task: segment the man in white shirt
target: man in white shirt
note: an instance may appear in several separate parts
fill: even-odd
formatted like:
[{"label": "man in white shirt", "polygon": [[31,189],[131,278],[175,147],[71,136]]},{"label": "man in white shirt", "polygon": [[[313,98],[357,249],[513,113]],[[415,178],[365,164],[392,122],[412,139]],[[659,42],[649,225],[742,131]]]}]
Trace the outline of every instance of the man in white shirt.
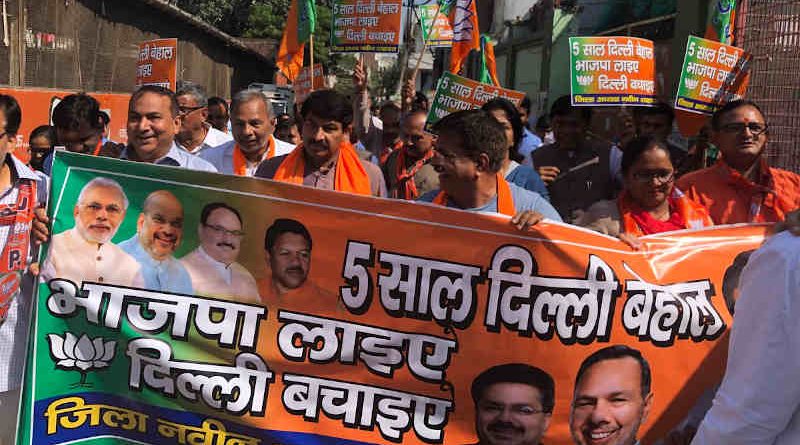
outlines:
[{"label": "man in white shirt", "polygon": [[179,113],[179,105],[173,92],[163,87],[155,85],[145,85],[138,88],[132,95],[129,103],[127,127],[128,144],[121,152],[120,159],[164,165],[204,171],[216,172],[214,166],[202,159],[178,147],[175,141],[175,137],[181,124]]},{"label": "man in white shirt", "polygon": [[225,203],[215,202],[205,206],[201,212],[201,220],[198,229],[200,245],[180,260],[190,276],[195,294],[222,298],[245,303],[259,303],[258,287],[255,280],[248,270],[236,261],[241,250],[241,243],[244,236],[242,219],[238,211]]},{"label": "man in white shirt", "polygon": [[81,191],[73,211],[75,223],[73,228],[53,236],[48,254],[42,270],[42,277],[45,281],[56,278],[70,280],[80,288],[82,282],[97,282],[125,286],[141,287],[144,283],[140,266],[135,259],[111,242],[125,216],[128,205],[128,200],[121,186],[114,180],[103,177],[97,177],[86,184]]},{"label": "man in white shirt", "polygon": [[190,278],[185,268],[173,255],[175,251],[180,245],[183,237],[184,212],[182,205],[175,195],[165,190],[159,190],[149,194],[145,200],[137,222],[137,233],[132,238],[120,243],[120,247],[133,257],[141,266],[146,289],[184,294],[192,294],[193,290]]},{"label": "man in white shirt", "polygon": [[261,162],[267,159],[288,154],[294,149],[295,145],[281,141],[273,136],[276,120],[270,101],[261,91],[253,89],[246,89],[236,94],[232,100],[231,109],[231,117],[233,140],[217,147],[204,149],[197,154],[215,166],[220,173],[241,176],[253,176]]},{"label": "man in white shirt", "polygon": [[800,385],[798,378],[800,374],[800,327],[797,322],[800,312],[800,238],[787,231],[774,236],[751,256],[740,280],[740,296],[736,303],[736,311],[730,341],[726,372],[721,386],[716,395],[711,409],[702,423],[691,445],[760,445],[764,444],[785,445],[800,443]]},{"label": "man in white shirt", "polygon": [[175,95],[179,106],[181,125],[176,137],[177,142],[187,151],[194,154],[204,149],[218,146],[232,140],[231,136],[213,127],[207,122],[208,114],[208,99],[203,87],[193,82],[180,81]]}]

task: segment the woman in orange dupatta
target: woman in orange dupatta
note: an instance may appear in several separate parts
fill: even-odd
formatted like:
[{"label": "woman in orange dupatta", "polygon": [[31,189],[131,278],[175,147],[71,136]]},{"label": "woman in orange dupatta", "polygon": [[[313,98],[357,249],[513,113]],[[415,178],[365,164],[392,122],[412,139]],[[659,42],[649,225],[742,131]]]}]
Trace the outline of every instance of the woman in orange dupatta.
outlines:
[{"label": "woman in orange dupatta", "polygon": [[703,228],[714,225],[705,208],[691,200],[675,187],[675,169],[670,160],[670,152],[663,142],[650,138],[639,137],[633,140],[625,146],[622,162],[622,171],[624,178],[624,187],[619,197],[613,201],[602,201],[594,204],[576,220],[576,224],[613,236],[617,236],[634,247],[638,245],[636,238],[641,236],[678,230]]}]

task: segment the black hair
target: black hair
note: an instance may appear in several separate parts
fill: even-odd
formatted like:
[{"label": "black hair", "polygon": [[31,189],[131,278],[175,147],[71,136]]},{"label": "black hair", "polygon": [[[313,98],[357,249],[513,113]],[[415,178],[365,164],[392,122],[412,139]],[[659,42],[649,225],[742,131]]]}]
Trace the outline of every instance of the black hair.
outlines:
[{"label": "black hair", "polygon": [[747,106],[753,107],[766,119],[765,115],[761,108],[753,101],[749,100],[736,100],[727,103],[717,110],[714,113],[711,118],[711,125],[713,130],[718,131],[720,127],[721,120],[724,115],[737,109]]},{"label": "black hair", "polygon": [[660,101],[650,107],[635,107],[633,112],[635,120],[637,121],[645,116],[664,116],[668,118],[670,128],[675,118],[675,114],[672,107],[666,103]]},{"label": "black hair", "polygon": [[503,128],[495,119],[483,110],[466,110],[450,114],[441,119],[434,125],[433,129],[438,135],[446,134],[460,138],[463,149],[469,159],[477,161],[481,153],[485,153],[489,158],[489,170],[494,173],[500,171],[507,149],[508,144]]},{"label": "black hair", "polygon": [[83,122],[94,130],[102,131],[104,125],[102,119],[100,112],[100,104],[96,99],[84,93],[72,94],[65,97],[58,103],[53,111],[52,120],[55,127],[60,129],[69,130],[78,130]]},{"label": "black hair", "polygon": [[557,116],[567,116],[577,111],[585,123],[589,123],[591,121],[592,111],[592,107],[576,107],[571,104],[571,96],[567,95],[564,95],[555,100],[551,107],[550,114],[550,119],[552,120]]},{"label": "black hair", "polygon": [[429,109],[429,100],[425,94],[419,91],[415,93],[411,107],[412,111],[422,110],[427,112]]},{"label": "black hair", "polygon": [[4,131],[9,135],[16,136],[20,126],[22,117],[21,107],[17,101],[13,96],[2,94],[0,94],[0,110],[2,110],[5,115],[6,123]]},{"label": "black hair", "polygon": [[669,149],[665,143],[651,136],[647,136],[645,137],[637,137],[628,142],[624,147],[621,163],[621,170],[624,176],[628,172],[633,165],[642,155],[644,153],[652,149],[660,149],[666,152],[669,158],[670,153]]},{"label": "black hair", "polygon": [[550,119],[547,115],[541,115],[537,120],[535,125],[535,129],[540,130],[546,130],[551,128],[551,124]]},{"label": "black hair", "polygon": [[226,112],[229,110],[228,104],[226,100],[220,97],[216,96],[213,96],[208,98],[208,106],[210,107],[216,105],[222,105]]},{"label": "black hair", "polygon": [[379,112],[382,112],[386,110],[391,110],[397,112],[401,112],[401,107],[396,103],[391,101],[387,101],[382,104],[381,104],[379,108]]},{"label": "black hair", "polygon": [[739,287],[741,274],[749,259],[754,250],[750,250],[739,253],[735,258],[732,264],[725,271],[722,284],[722,292],[727,307],[730,314],[733,316],[736,302],[735,295],[735,290]]},{"label": "black hair", "polygon": [[210,215],[214,210],[221,209],[225,209],[230,211],[235,214],[241,225],[243,225],[243,221],[241,216],[238,210],[225,203],[219,202],[214,202],[208,204],[204,206],[201,212],[200,221],[202,225],[206,225],[207,222]]},{"label": "black hair", "polygon": [[31,132],[29,136],[28,141],[32,141],[34,139],[39,137],[43,137],[47,138],[50,143],[51,148],[54,146],[56,138],[55,132],[53,127],[49,125],[42,125],[37,127]]},{"label": "black hair", "polygon": [[582,377],[590,367],[600,362],[609,360],[620,359],[629,357],[635,359],[640,366],[641,372],[641,394],[644,399],[650,394],[651,386],[651,370],[647,361],[639,351],[628,346],[624,345],[614,345],[606,347],[595,352],[586,358],[580,365],[575,381],[575,387],[576,389]]},{"label": "black hair", "polygon": [[286,114],[283,114],[277,117],[275,129],[280,130],[290,129],[291,127],[296,126],[296,122],[294,118],[290,115]]},{"label": "black hair", "polygon": [[500,110],[504,112],[513,129],[513,137],[512,146],[510,149],[510,158],[515,161],[521,162],[525,159],[519,152],[519,146],[524,134],[524,125],[518,110],[511,102],[506,99],[500,98],[495,98],[484,104],[481,109],[487,112],[496,110]]},{"label": "black hair", "polygon": [[100,110],[99,113],[100,118],[103,123],[103,125],[108,125],[110,122],[110,117],[106,111]]},{"label": "black hair", "polygon": [[345,96],[333,90],[327,89],[314,91],[310,94],[303,103],[301,109],[301,115],[303,119],[307,119],[311,114],[319,118],[333,120],[340,123],[343,127],[347,127],[352,123],[353,115],[352,104],[347,100]]},{"label": "black hair", "polygon": [[287,233],[293,233],[301,236],[308,242],[309,250],[312,250],[313,244],[311,236],[308,230],[303,224],[296,220],[283,218],[280,218],[275,220],[271,226],[267,230],[265,234],[264,249],[268,251],[271,251],[280,235]]},{"label": "black hair", "polygon": [[529,113],[530,113],[531,107],[531,100],[529,96],[525,95],[520,104],[520,106],[524,109]]},{"label": "black hair", "polygon": [[547,413],[552,413],[555,405],[555,384],[553,378],[546,372],[539,368],[521,363],[511,363],[492,367],[484,371],[473,380],[471,387],[471,395],[474,402],[477,405],[483,396],[484,392],[489,386],[500,383],[516,383],[528,385],[538,389],[541,396],[541,402],[543,411]]},{"label": "black hair", "polygon": [[152,93],[160,96],[169,98],[170,102],[170,111],[172,117],[177,117],[179,113],[179,105],[175,93],[167,88],[159,85],[142,85],[135,90],[130,99],[129,104],[129,110],[131,110],[136,101],[142,96],[147,93]]}]

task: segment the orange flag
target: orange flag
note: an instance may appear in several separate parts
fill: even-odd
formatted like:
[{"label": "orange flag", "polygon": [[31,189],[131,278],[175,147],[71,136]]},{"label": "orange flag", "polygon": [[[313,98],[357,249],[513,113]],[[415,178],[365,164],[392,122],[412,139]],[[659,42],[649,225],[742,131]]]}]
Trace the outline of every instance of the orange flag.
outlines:
[{"label": "orange flag", "polygon": [[450,67],[449,71],[456,74],[460,72],[463,63],[472,49],[480,50],[480,39],[477,13],[475,4],[476,0],[454,0],[449,12],[449,17],[453,30],[453,43],[451,51]]},{"label": "orange flag", "polygon": [[299,41],[298,34],[298,9],[297,0],[292,0],[287,19],[287,23],[280,43],[278,54],[276,57],[276,64],[279,69],[286,77],[290,82],[294,82],[295,78],[299,75],[304,63],[304,43]]}]

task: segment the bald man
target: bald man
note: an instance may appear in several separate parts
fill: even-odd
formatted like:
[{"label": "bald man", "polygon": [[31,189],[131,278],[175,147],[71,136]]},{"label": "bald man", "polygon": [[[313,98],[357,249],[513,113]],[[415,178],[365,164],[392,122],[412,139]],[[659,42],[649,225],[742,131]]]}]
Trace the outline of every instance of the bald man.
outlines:
[{"label": "bald man", "polygon": [[170,191],[160,190],[151,193],[145,200],[142,211],[139,215],[137,223],[137,234],[120,244],[121,248],[135,259],[141,265],[145,288],[152,290],[184,294],[193,294],[191,279],[183,265],[173,256],[175,251],[180,245],[183,233],[184,215],[182,204]]}]

